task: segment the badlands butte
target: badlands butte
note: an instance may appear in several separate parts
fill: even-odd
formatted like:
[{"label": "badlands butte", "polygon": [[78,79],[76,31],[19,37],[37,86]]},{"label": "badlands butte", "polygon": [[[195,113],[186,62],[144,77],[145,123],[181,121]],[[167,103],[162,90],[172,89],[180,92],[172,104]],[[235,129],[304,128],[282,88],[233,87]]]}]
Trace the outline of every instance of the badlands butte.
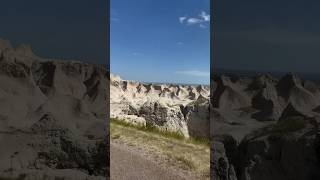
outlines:
[{"label": "badlands butte", "polygon": [[247,77],[235,75],[215,74],[211,74],[211,105],[210,114],[213,121],[211,125],[211,178],[217,180],[311,180],[320,179],[320,138],[319,134],[320,110],[320,83],[302,79],[294,74],[290,73],[281,77],[276,77],[266,74],[260,74],[253,77]]},{"label": "badlands butte", "polygon": [[209,86],[197,85],[158,84],[137,82],[125,80],[122,80],[119,76],[111,74],[110,95],[110,108],[111,118],[113,118],[126,121],[130,123],[155,127],[162,130],[179,133],[187,138],[192,137],[204,137],[208,138],[210,133],[209,101],[210,91]]},{"label": "badlands butte", "polygon": [[108,96],[109,73],[104,66],[96,65],[75,61],[57,60],[41,58],[35,55],[30,47],[26,45],[20,45],[14,48],[9,41],[0,40],[0,167],[0,179],[28,179],[32,180],[55,179],[81,180],[106,179],[109,175],[109,136],[106,120],[108,116]]}]

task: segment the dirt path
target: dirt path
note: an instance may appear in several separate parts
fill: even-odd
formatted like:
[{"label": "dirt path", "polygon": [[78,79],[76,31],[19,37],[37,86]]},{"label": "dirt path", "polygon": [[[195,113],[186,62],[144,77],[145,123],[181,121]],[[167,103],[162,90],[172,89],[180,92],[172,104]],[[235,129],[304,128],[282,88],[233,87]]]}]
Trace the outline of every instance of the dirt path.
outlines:
[{"label": "dirt path", "polygon": [[136,179],[142,180],[146,179],[155,180],[159,179],[168,180],[172,179],[183,180],[206,180],[210,179],[210,148],[205,144],[198,142],[172,138],[156,133],[142,130],[113,122],[110,125],[110,146],[111,175],[111,179],[117,180]]},{"label": "dirt path", "polygon": [[162,164],[156,162],[149,157],[144,155],[137,150],[129,146],[122,144],[111,142],[111,147],[110,151],[111,159],[111,180],[129,180],[127,179],[134,180],[181,180],[194,179],[194,177],[184,177],[184,175],[177,171],[170,168],[170,166],[165,166]]}]

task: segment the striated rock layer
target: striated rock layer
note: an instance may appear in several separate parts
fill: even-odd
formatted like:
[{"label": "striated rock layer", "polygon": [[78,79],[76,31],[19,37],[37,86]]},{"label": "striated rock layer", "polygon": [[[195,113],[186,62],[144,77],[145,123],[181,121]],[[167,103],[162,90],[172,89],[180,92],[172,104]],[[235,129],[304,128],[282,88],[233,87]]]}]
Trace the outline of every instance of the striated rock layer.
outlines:
[{"label": "striated rock layer", "polygon": [[123,80],[118,76],[111,74],[110,96],[111,110],[111,117],[134,123],[146,125],[151,125],[163,130],[178,132],[182,134],[186,137],[194,136],[209,137],[210,126],[209,117],[209,87],[201,85],[196,86],[190,85],[157,84],[136,82]]},{"label": "striated rock layer", "polygon": [[60,61],[40,58],[34,54],[29,46],[23,45],[13,48],[8,41],[0,40],[0,147],[0,178],[14,178],[18,177],[28,179],[53,179],[57,178],[70,179],[105,179],[109,173],[108,156],[109,143],[106,124],[108,99],[107,98],[109,78],[109,72],[102,66],[73,61]]},{"label": "striated rock layer", "polygon": [[252,78],[233,75],[219,75],[215,74],[211,78],[212,90],[211,103],[211,137],[212,141],[211,160],[211,175],[212,179],[230,180],[267,180],[271,179],[278,180],[287,180],[320,179],[320,165],[319,152],[320,143],[319,138],[320,108],[319,93],[320,87],[318,82],[314,82],[302,80],[295,74],[288,74],[280,78],[276,78],[269,75],[261,74]]}]

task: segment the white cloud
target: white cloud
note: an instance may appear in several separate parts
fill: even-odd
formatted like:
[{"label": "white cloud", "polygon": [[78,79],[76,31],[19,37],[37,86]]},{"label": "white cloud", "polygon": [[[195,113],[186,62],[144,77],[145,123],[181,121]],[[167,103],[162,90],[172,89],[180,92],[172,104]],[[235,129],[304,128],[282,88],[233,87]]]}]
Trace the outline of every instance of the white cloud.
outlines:
[{"label": "white cloud", "polygon": [[179,17],[179,22],[182,24],[190,25],[190,26],[199,24],[200,29],[201,28],[205,28],[208,26],[204,25],[205,23],[210,21],[210,15],[205,12],[206,11],[201,11],[201,13],[197,16],[199,17],[192,17],[188,18],[187,16]]},{"label": "white cloud", "polygon": [[179,17],[179,20],[182,25],[185,19],[186,20],[188,18],[184,16],[183,17]]},{"label": "white cloud", "polygon": [[199,76],[203,76],[207,77],[210,76],[210,72],[203,71],[193,70],[189,70],[185,71],[177,71],[174,73],[184,75]]},{"label": "white cloud", "polygon": [[205,11],[202,11],[200,15],[199,15],[203,20],[207,22],[210,21],[210,16],[208,13],[207,15]]},{"label": "white cloud", "polygon": [[191,18],[187,19],[187,24],[190,25],[198,24],[202,22],[202,20],[197,18]]}]

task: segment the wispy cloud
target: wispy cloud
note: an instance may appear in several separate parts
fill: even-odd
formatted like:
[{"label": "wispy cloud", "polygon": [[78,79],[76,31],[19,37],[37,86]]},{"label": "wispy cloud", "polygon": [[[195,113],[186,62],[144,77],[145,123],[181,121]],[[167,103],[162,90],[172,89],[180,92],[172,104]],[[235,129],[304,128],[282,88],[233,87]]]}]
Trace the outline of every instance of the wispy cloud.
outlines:
[{"label": "wispy cloud", "polygon": [[203,24],[210,21],[210,15],[205,12],[206,11],[201,11],[201,13],[196,17],[189,17],[185,16],[179,17],[179,22],[182,24],[190,25],[190,26],[199,24],[200,29],[201,28],[205,28],[207,27]]},{"label": "wispy cloud", "polygon": [[185,16],[181,17],[179,17],[179,20],[182,25],[183,23],[187,18],[186,16]]},{"label": "wispy cloud", "polygon": [[177,45],[183,45],[185,43],[181,42],[177,42]]},{"label": "wispy cloud", "polygon": [[203,71],[193,70],[189,70],[185,71],[176,71],[175,74],[187,75],[194,76],[208,77],[210,76],[210,72]]},{"label": "wispy cloud", "polygon": [[205,11],[202,11],[199,16],[205,21],[207,22],[210,21],[210,16],[208,13],[207,15]]},{"label": "wispy cloud", "polygon": [[203,20],[196,18],[190,18],[187,20],[187,24],[190,25],[198,24],[202,22],[203,22]]},{"label": "wispy cloud", "polygon": [[207,26],[202,24],[199,25],[200,28],[205,28],[203,29],[207,28]]}]

